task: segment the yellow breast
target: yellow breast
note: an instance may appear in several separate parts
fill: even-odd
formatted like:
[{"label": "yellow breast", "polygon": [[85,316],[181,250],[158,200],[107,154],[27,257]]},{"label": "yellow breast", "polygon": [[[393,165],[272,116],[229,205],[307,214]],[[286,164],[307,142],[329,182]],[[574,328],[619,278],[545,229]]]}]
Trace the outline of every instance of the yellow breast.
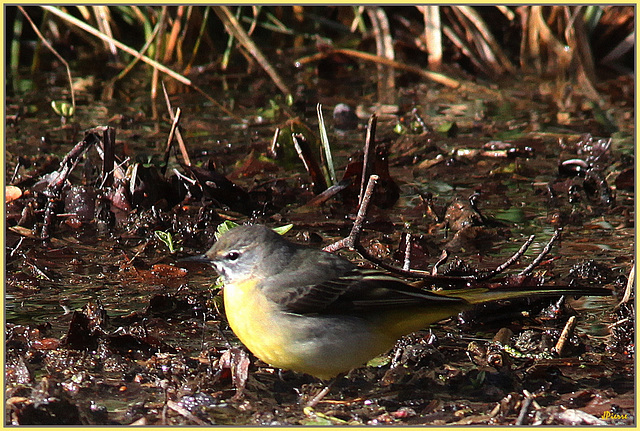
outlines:
[{"label": "yellow breast", "polygon": [[286,368],[291,359],[286,347],[289,342],[282,319],[281,312],[256,288],[257,283],[253,281],[244,281],[225,286],[223,291],[224,297],[225,311],[230,327],[243,344],[257,357],[271,365],[282,368]]}]

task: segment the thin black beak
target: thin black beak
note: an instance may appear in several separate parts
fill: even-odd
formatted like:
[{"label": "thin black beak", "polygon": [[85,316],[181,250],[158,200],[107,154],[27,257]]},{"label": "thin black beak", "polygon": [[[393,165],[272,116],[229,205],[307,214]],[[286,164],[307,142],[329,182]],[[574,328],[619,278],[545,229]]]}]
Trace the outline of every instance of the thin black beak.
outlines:
[{"label": "thin black beak", "polygon": [[204,254],[200,255],[192,256],[189,257],[178,259],[178,262],[197,262],[207,264],[211,264],[211,260]]}]

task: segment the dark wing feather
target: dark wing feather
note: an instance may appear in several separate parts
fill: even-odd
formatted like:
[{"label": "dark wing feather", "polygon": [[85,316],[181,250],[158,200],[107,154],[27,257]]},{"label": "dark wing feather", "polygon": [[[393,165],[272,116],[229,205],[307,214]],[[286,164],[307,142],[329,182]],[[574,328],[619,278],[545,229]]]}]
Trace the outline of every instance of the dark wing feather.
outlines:
[{"label": "dark wing feather", "polygon": [[270,287],[266,293],[286,311],[299,314],[343,314],[369,312],[392,308],[399,308],[438,303],[466,302],[459,298],[451,298],[420,290],[407,284],[401,280],[380,271],[361,269],[347,261],[334,255],[329,259],[324,255],[313,268],[295,269],[295,259],[287,270],[273,277],[266,284]]},{"label": "dark wing feather", "polygon": [[347,290],[333,303],[333,312],[339,313],[348,312],[356,313],[363,312],[374,312],[378,310],[406,308],[418,306],[435,305],[442,305],[465,302],[463,299],[444,296],[422,290],[410,285],[399,279],[381,271],[369,270],[358,270],[361,278],[353,281]]}]

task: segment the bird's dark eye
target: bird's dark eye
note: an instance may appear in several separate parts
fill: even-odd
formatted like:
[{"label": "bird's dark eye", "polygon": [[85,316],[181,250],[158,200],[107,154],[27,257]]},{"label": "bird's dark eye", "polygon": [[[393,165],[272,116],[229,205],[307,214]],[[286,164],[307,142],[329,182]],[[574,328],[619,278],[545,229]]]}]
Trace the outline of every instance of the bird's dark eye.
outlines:
[{"label": "bird's dark eye", "polygon": [[237,260],[240,256],[240,252],[236,251],[231,251],[225,255],[225,258],[228,260],[233,261]]}]

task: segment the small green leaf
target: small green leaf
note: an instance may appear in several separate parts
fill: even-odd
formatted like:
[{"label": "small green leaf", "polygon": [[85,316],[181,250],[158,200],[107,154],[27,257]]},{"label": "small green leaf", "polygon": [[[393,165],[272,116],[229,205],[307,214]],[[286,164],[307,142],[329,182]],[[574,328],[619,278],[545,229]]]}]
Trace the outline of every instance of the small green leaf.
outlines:
[{"label": "small green leaf", "polygon": [[174,253],[176,251],[175,248],[174,243],[171,232],[159,231],[155,231],[155,236],[166,245],[169,249],[170,253]]},{"label": "small green leaf", "polygon": [[446,122],[436,127],[436,131],[440,133],[445,134],[449,137],[454,137],[457,135],[458,127],[456,122]]},{"label": "small green leaf", "polygon": [[403,135],[407,133],[407,129],[402,123],[398,122],[394,127],[393,131],[397,134],[399,135]]},{"label": "small green leaf", "polygon": [[293,224],[288,224],[286,225],[274,228],[272,229],[276,232],[281,235],[283,235],[285,234],[291,230],[293,226]]},{"label": "small green leaf", "polygon": [[214,235],[216,240],[217,240],[221,237],[220,236],[232,229],[238,226],[240,226],[236,223],[228,220],[225,220],[225,221],[218,225],[216,231]]},{"label": "small green leaf", "polygon": [[56,114],[66,118],[73,116],[74,112],[74,106],[65,101],[52,101],[51,104],[52,108]]},{"label": "small green leaf", "polygon": [[[226,220],[218,225],[216,231],[214,235],[217,241],[220,237],[220,236],[240,225],[232,221]],[[285,234],[291,230],[294,224],[288,224],[280,227],[273,228],[274,231],[281,235]]]}]

